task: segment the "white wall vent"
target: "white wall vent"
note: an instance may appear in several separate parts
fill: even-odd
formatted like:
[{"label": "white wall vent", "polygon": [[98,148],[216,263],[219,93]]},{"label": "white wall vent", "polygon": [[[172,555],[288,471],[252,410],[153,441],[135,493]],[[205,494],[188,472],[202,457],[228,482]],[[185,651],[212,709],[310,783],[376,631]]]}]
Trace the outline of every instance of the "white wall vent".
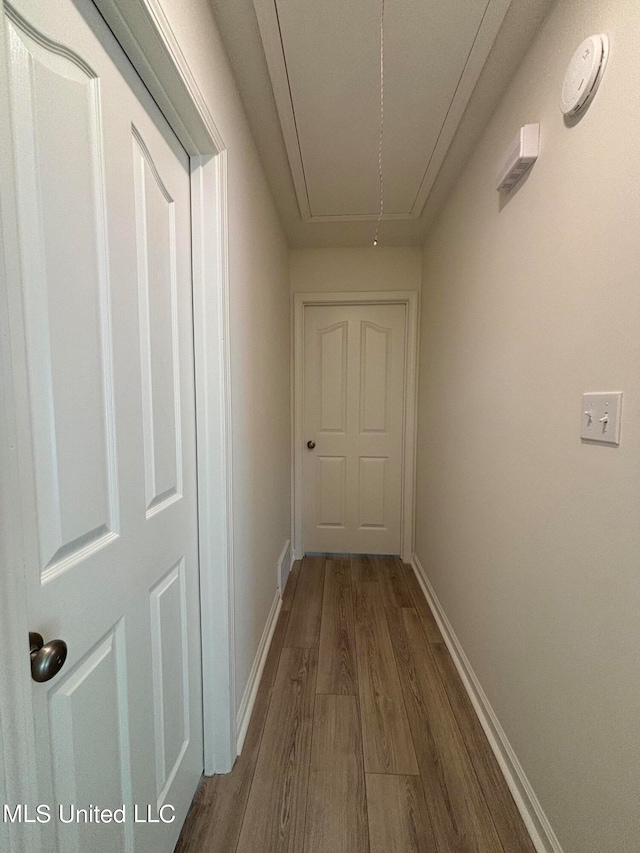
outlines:
[{"label": "white wall vent", "polygon": [[518,131],[502,161],[498,172],[496,188],[499,191],[509,191],[516,185],[537,159],[539,152],[539,123],[525,125]]}]

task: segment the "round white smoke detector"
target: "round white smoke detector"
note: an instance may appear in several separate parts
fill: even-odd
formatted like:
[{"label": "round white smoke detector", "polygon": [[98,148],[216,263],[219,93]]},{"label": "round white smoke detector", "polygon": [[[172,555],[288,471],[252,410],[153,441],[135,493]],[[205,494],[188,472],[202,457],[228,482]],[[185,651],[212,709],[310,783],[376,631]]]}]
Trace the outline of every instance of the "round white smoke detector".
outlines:
[{"label": "round white smoke detector", "polygon": [[574,115],[586,106],[594,96],[603,74],[609,51],[608,37],[604,34],[589,36],[578,48],[574,54],[567,69],[562,89],[561,100],[561,108],[563,113],[568,116]]}]

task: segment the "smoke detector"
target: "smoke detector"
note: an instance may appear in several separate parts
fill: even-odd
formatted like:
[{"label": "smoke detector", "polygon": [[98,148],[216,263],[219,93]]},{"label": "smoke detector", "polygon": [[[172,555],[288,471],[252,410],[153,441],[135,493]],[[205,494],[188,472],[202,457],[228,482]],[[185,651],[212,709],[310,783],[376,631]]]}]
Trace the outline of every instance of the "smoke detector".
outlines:
[{"label": "smoke detector", "polygon": [[608,57],[609,51],[608,37],[604,34],[589,37],[583,41],[574,54],[567,69],[561,93],[561,110],[567,116],[574,116],[588,105],[594,96],[602,78]]}]

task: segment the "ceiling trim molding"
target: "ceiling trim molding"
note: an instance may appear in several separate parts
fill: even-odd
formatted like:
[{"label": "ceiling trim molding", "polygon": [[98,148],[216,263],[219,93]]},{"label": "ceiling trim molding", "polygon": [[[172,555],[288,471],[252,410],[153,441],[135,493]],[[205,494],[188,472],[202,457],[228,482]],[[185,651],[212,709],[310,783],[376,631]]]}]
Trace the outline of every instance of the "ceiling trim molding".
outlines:
[{"label": "ceiling trim molding", "polygon": [[[318,223],[328,223],[358,221],[360,222],[365,221],[378,222],[379,214],[374,213],[372,214],[338,214],[332,215],[328,214],[318,215],[311,215],[304,221]],[[412,213],[385,213],[382,217],[382,221],[403,221],[412,220],[416,218]]]},{"label": "ceiling trim molding", "polygon": [[302,221],[308,222],[313,220],[311,213],[295,118],[281,36],[275,0],[253,0],[257,20],[280,122]]},{"label": "ceiling trim molding", "polygon": [[[295,190],[302,221],[306,223],[328,223],[376,221],[379,214],[312,215],[307,186],[278,15],[276,0],[253,0],[257,20]],[[512,0],[488,0],[487,5],[454,93],[436,143],[423,177],[411,210],[405,213],[383,214],[383,221],[409,221],[419,219],[486,61]]]},{"label": "ceiling trim molding", "polygon": [[449,108],[437,142],[428,165],[411,212],[411,218],[418,219],[421,215],[424,207],[473,92],[510,5],[512,0],[489,0],[481,22]]}]

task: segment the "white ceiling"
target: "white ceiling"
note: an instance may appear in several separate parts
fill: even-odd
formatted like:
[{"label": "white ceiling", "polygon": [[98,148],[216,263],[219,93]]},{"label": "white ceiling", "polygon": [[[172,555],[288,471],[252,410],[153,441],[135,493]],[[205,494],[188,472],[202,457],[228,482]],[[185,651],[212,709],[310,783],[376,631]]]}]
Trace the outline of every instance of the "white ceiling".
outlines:
[{"label": "white ceiling", "polygon": [[[371,245],[379,204],[378,166],[380,43],[380,0],[211,0],[215,14],[289,241],[294,246]],[[385,214],[379,241],[381,245],[414,245],[423,242],[430,224],[546,12],[553,0],[385,0],[385,130],[383,151]]]}]

